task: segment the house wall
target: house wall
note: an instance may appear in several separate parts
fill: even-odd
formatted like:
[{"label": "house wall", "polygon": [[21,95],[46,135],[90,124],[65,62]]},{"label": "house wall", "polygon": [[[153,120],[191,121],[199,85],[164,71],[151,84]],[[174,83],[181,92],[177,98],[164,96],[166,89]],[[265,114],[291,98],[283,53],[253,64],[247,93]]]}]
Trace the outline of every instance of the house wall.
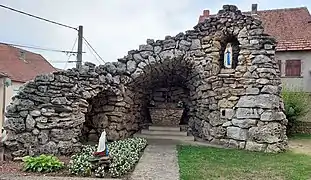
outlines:
[{"label": "house wall", "polygon": [[[311,72],[310,74],[311,68],[311,51],[290,51],[286,52],[276,52],[276,59],[282,61],[282,65],[281,74],[283,87],[293,90],[296,89],[300,89],[307,92],[311,92]],[[286,77],[285,74],[285,66],[286,60],[301,60],[301,77]]]},{"label": "house wall", "polygon": [[5,94],[5,106],[3,103],[4,89],[4,83],[3,83],[5,78],[0,78],[0,127],[1,129],[4,121],[3,116],[3,107],[9,105],[12,100],[12,98],[18,91],[19,87],[23,85],[24,84],[20,82],[16,82],[12,81],[12,85],[8,87],[5,88],[6,89]]}]

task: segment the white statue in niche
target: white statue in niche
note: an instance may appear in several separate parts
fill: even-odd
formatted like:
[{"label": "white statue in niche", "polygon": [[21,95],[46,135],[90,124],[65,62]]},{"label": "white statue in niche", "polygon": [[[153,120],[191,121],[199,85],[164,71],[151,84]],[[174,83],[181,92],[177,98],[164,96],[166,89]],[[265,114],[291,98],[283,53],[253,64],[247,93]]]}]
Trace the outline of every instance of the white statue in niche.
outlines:
[{"label": "white statue in niche", "polygon": [[224,67],[227,68],[232,68],[232,53],[233,55],[232,51],[232,47],[231,43],[228,43],[225,50],[224,55]]}]

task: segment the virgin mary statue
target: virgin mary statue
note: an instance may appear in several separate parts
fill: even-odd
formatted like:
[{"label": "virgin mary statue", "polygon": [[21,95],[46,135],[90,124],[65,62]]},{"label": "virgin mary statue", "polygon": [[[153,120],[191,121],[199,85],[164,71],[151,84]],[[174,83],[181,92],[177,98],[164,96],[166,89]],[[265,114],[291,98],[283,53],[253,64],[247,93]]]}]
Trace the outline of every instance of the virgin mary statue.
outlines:
[{"label": "virgin mary statue", "polygon": [[225,50],[224,55],[224,67],[227,68],[232,68],[232,47],[231,43],[228,43]]},{"label": "virgin mary statue", "polygon": [[104,153],[105,156],[108,156],[108,147],[106,143],[106,133],[104,129],[99,139],[99,143],[97,149],[97,153]]}]

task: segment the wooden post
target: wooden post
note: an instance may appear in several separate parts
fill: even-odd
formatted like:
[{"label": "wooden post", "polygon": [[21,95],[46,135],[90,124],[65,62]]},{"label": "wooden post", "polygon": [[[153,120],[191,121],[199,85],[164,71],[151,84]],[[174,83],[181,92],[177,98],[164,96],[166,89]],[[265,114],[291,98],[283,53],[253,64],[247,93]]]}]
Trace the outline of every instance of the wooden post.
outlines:
[{"label": "wooden post", "polygon": [[0,130],[0,162],[4,161],[4,145],[2,141],[4,137],[3,138],[4,134],[2,134],[2,129],[5,118],[5,112],[6,96],[6,86],[5,82],[6,78],[5,76],[3,79],[3,100],[2,115]]}]

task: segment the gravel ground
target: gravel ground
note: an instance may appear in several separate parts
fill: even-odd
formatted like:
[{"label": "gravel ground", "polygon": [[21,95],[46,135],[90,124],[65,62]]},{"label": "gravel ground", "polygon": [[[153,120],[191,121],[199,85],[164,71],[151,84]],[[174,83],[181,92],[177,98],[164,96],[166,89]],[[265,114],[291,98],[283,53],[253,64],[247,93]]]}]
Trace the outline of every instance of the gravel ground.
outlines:
[{"label": "gravel ground", "polygon": [[[0,174],[0,180],[97,180],[100,178],[90,178],[74,177],[60,177],[44,176],[20,176],[4,174]],[[106,180],[119,180],[117,179],[103,179]]]},{"label": "gravel ground", "polygon": [[162,141],[155,141],[147,142],[150,144],[146,148],[143,155],[140,160],[131,176],[131,180],[179,180],[179,172],[178,161],[177,156],[176,143],[172,141],[166,141],[160,140]]}]

